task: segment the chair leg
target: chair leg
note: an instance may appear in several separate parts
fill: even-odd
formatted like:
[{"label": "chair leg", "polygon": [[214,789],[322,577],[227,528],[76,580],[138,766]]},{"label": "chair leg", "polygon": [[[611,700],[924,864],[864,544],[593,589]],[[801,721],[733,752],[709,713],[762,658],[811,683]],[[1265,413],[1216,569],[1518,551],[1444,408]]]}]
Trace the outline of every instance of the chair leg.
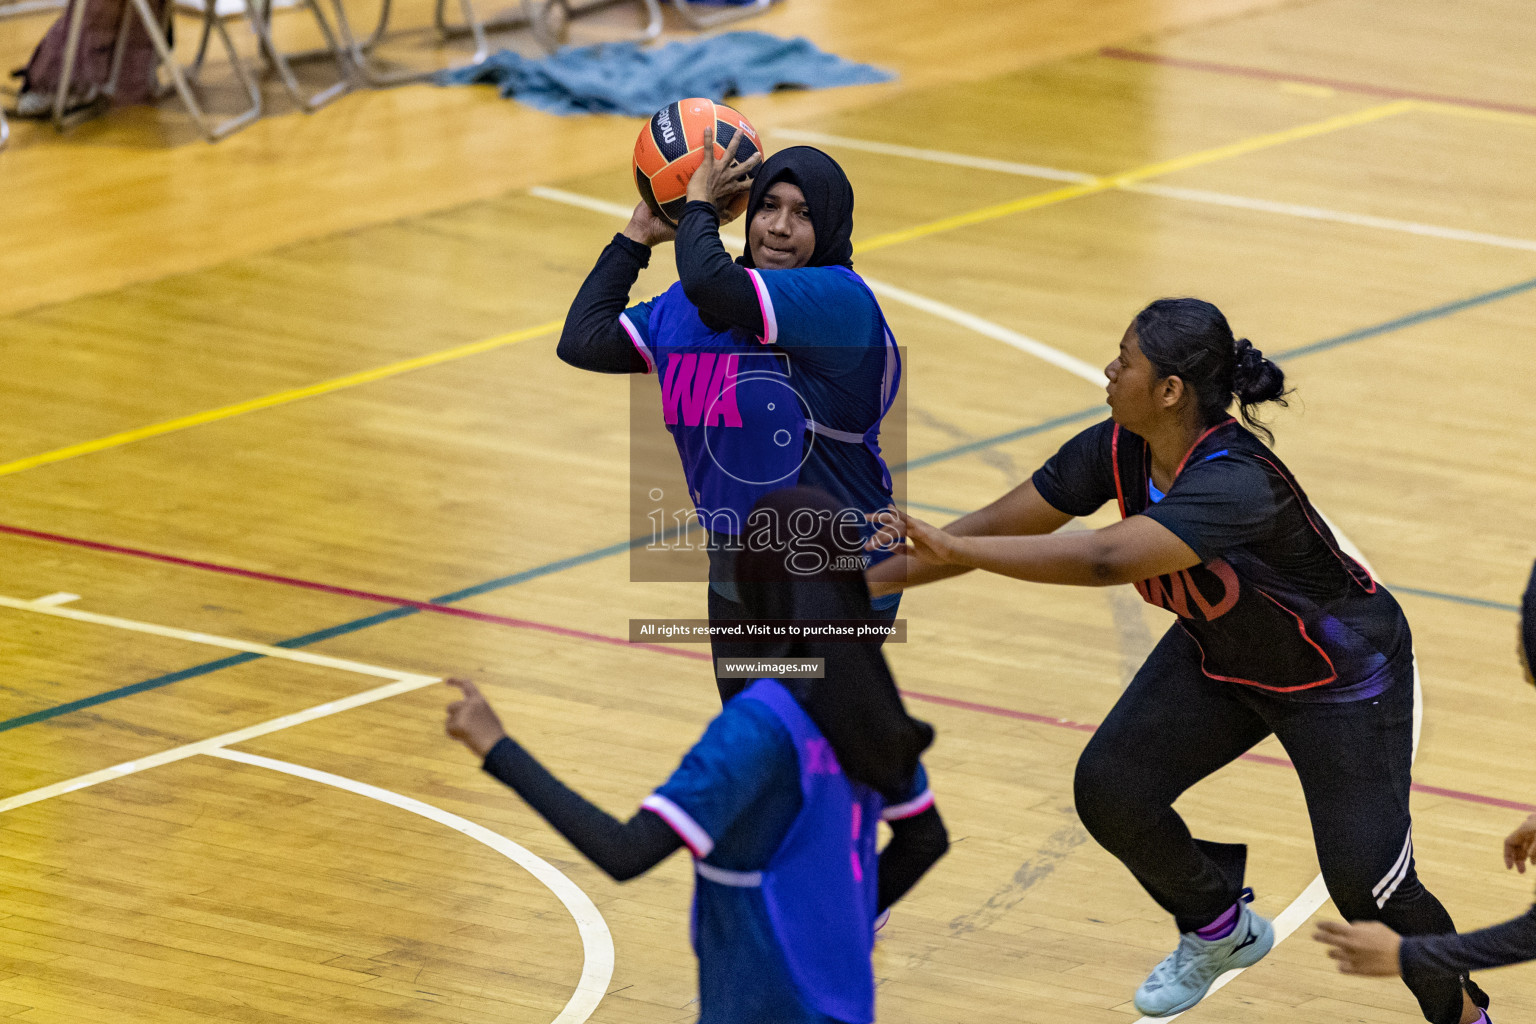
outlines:
[{"label": "chair leg", "polygon": [[236,77],[245,89],[251,105],[245,113],[231,118],[215,130],[215,138],[221,138],[260,117],[263,111],[263,100],[260,85],[240,57],[222,19],[214,17],[214,26],[220,38]]},{"label": "chair leg", "polygon": [[115,98],[125,55],[127,42],[133,20],[131,7],[124,3],[115,41],[112,61],[107,84],[103,92]]},{"label": "chair leg", "polygon": [[65,16],[69,21],[60,80],[54,100],[53,121],[59,132],[66,128],[66,106],[83,33],[86,0],[70,0],[65,9]]},{"label": "chair leg", "polygon": [[261,91],[240,60],[222,23],[214,18],[214,29],[219,35],[234,68],[237,77],[251,98],[252,104],[248,110],[217,124],[210,123],[195,95],[190,82],[172,53],[167,38],[147,0],[130,0],[160,59],[172,78],[176,90],[198,129],[210,143],[215,142],[257,119],[262,113]]},{"label": "chair leg", "polygon": [[[390,13],[391,0],[384,0],[378,30],[365,42],[359,42],[352,33],[345,11],[343,0],[331,0],[337,19],[337,29],[342,41],[342,51],[348,57],[362,80],[368,85],[384,87],[428,80],[442,69],[435,68],[423,70],[383,71],[376,67],[369,56],[369,52],[381,37]],[[483,29],[474,33],[477,46],[475,61],[483,60],[489,51]],[[470,0],[459,0],[471,24],[479,24]]]},{"label": "chair leg", "polygon": [[[217,17],[217,0],[203,0],[203,16],[199,42],[195,57],[185,71],[189,81],[196,82],[200,75]],[[170,4],[174,4],[177,0],[166,0]]]},{"label": "chair leg", "polygon": [[[442,38],[446,39],[475,34],[477,27],[475,23],[467,22],[455,24],[447,20],[447,0],[434,0],[434,26]],[[518,10],[499,18],[487,20],[478,24],[479,30],[484,33],[508,31],[530,25],[526,10]]]},{"label": "chair leg", "polygon": [[477,64],[482,62],[489,56],[490,50],[485,27],[475,11],[471,0],[460,0],[460,4],[465,21],[469,28],[475,43],[476,49],[470,63]]},{"label": "chair leg", "polygon": [[369,86],[388,86],[423,80],[435,72],[427,71],[381,72],[374,67],[368,53],[382,36],[391,12],[391,0],[382,0],[380,17],[374,35],[362,43],[353,35],[344,5],[343,0],[331,0],[337,21],[337,29],[341,42],[341,48],[362,80]]},{"label": "chair leg", "polygon": [[751,4],[733,7],[709,14],[702,14],[695,9],[696,5],[689,0],[673,0],[674,6],[691,26],[697,29],[706,29],[748,18],[763,13],[770,7],[772,0],[754,0]]},{"label": "chair leg", "polygon": [[[565,33],[555,29],[548,21],[549,14],[557,6],[563,10],[567,25],[577,17],[597,8],[624,1],[620,0],[603,0],[574,9],[568,0],[523,0],[524,12],[532,28],[535,38],[546,51],[553,54],[565,43]],[[648,20],[645,27],[633,36],[608,42],[625,42],[644,43],[652,41],[660,35],[663,28],[663,15],[659,0],[640,0]]]},{"label": "chair leg", "polygon": [[246,0],[246,14],[266,59],[276,72],[291,97],[305,112],[312,112],[349,91],[352,84],[350,66],[343,56],[332,31],[315,0],[303,0],[303,5],[316,19],[326,44],[326,48],[336,62],[339,80],[331,86],[307,96],[302,91],[293,72],[288,58],[276,46],[271,34],[270,17],[272,8],[270,0]]}]

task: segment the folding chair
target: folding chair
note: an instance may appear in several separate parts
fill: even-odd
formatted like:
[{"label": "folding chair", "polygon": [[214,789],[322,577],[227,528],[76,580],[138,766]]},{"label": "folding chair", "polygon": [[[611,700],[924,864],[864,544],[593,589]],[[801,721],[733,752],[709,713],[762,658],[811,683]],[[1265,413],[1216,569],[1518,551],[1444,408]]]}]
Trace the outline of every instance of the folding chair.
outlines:
[{"label": "folding chair", "polygon": [[[566,22],[597,9],[635,0],[522,0],[521,10],[493,20],[480,19],[473,0],[457,0],[463,21],[453,22],[448,19],[449,0],[435,0],[433,25],[442,39],[466,36],[473,37],[475,52],[465,64],[478,64],[490,55],[489,33],[529,27],[540,45],[552,53],[561,45],[563,32],[554,23],[553,14],[559,10]],[[361,77],[371,85],[385,86],[423,80],[437,73],[439,69],[388,71],[377,67],[369,58],[370,51],[389,34],[388,26],[393,0],[382,0],[380,18],[368,38],[360,40],[353,35],[340,0],[331,0],[335,7],[342,45]],[[632,39],[643,42],[656,38],[662,30],[662,13],[659,0],[639,0],[647,16],[647,25]]]},{"label": "folding chair", "polygon": [[[119,29],[106,92],[109,96],[115,88],[131,21],[136,16],[148,36],[163,66],[168,70],[174,87],[199,130],[209,142],[215,142],[257,119],[264,109],[259,86],[241,60],[212,2],[204,13],[204,45],[210,32],[218,35],[237,78],[246,91],[251,104],[246,110],[219,123],[211,123],[193,91],[191,79],[175,58],[168,40],[168,29],[175,7],[174,0],[166,4],[162,15],[157,16],[146,0],[128,0]],[[68,15],[70,19],[61,78],[54,105],[54,122],[61,131],[71,124],[66,108],[84,22],[81,16],[86,0],[69,0]],[[200,46],[199,65],[203,55]]]},{"label": "folding chair", "polygon": [[[349,91],[353,83],[353,73],[350,63],[341,50],[336,37],[317,0],[296,0],[293,6],[308,11],[315,20],[325,44],[320,49],[287,54],[278,49],[273,39],[271,26],[275,7],[273,0],[243,0],[244,11],[258,42],[263,57],[271,69],[275,71],[290,97],[306,112],[312,112]],[[304,94],[292,70],[292,61],[312,59],[316,57],[329,57],[335,62],[338,78],[334,84],[309,95]],[[207,17],[208,5],[216,5],[218,0],[200,0],[200,4],[179,0],[184,6],[204,11],[203,27],[196,56],[190,67],[190,78],[195,82],[203,65],[215,17]]]},{"label": "folding chair", "polygon": [[[353,34],[342,0],[331,0],[335,12],[342,49],[359,77],[370,86],[388,86],[426,80],[441,69],[389,71],[378,67],[369,54],[388,34],[388,25],[392,11],[392,0],[382,0],[379,19],[374,29],[366,39],[360,40]],[[475,12],[472,0],[458,0],[465,20],[462,28],[447,25],[445,12],[446,0],[436,0],[434,21],[442,37],[467,33],[473,36],[476,51],[467,64],[476,64],[486,59],[490,52],[486,25]]]},{"label": "folding chair", "polygon": [[[540,45],[549,53],[555,53],[565,42],[565,27],[576,18],[603,7],[613,6],[625,0],[591,0],[587,4],[574,5],[568,0],[522,0],[524,15]],[[638,33],[628,38],[610,42],[650,42],[659,36],[663,27],[663,14],[658,0],[640,0],[648,22]],[[564,16],[559,24],[555,23],[553,16],[557,10]]]}]

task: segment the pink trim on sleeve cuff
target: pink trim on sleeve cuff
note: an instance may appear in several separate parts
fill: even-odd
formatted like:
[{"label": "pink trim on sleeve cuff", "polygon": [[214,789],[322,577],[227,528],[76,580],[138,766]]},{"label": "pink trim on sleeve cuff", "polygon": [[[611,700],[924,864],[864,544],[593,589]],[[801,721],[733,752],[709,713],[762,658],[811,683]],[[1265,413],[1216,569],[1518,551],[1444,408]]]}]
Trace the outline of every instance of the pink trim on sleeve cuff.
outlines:
[{"label": "pink trim on sleeve cuff", "polygon": [[771,297],[765,283],[757,270],[748,268],[748,272],[757,295],[763,319],[763,332],[758,339],[763,344],[775,344],[778,339],[778,327]]},{"label": "pink trim on sleeve cuff", "polygon": [[906,802],[885,807],[880,818],[885,821],[900,820],[917,816],[935,805],[935,799],[931,789],[925,789],[919,796]]},{"label": "pink trim on sleeve cuff", "polygon": [[619,319],[620,324],[628,336],[633,345],[641,355],[647,366],[646,374],[654,374],[656,370],[655,362],[648,348],[641,339],[638,332],[626,314],[620,314]]},{"label": "pink trim on sleeve cuff", "polygon": [[705,830],[694,821],[689,814],[671,800],[654,792],[642,802],[641,807],[658,815],[674,830],[688,847],[696,858],[705,858],[714,848],[714,841]]}]

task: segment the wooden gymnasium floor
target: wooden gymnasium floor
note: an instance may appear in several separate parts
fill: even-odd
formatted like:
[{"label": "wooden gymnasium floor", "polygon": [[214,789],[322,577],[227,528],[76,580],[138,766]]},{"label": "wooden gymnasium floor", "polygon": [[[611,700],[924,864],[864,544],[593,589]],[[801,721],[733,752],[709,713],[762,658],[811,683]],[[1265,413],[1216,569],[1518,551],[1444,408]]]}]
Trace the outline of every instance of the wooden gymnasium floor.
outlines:
[{"label": "wooden gymnasium floor", "polygon": [[[633,198],[625,173],[633,121],[547,118],[473,90],[420,87],[349,97],[315,116],[277,115],[213,148],[191,139],[175,108],[127,113],[60,137],[25,123],[0,159],[0,330],[5,356],[0,495],[4,677],[0,716],[0,1018],[24,1022],[551,1021],[667,1022],[693,1019],[686,858],[622,887],[597,874],[441,735],[442,672],[468,672],[488,686],[513,731],[581,790],[623,813],[664,777],[716,708],[700,649],[625,649],[629,617],[703,614],[700,586],[627,583],[626,382],[575,372],[553,358],[553,332],[579,280]],[[1536,548],[1532,320],[1536,315],[1536,27],[1527,0],[1174,0],[1101,3],[791,0],[755,26],[898,69],[895,85],[741,100],[772,147],[822,137],[857,185],[861,270],[943,306],[885,305],[909,356],[907,497],[938,520],[1011,487],[1102,406],[1091,370],[1041,360],[1025,338],[1098,368],[1135,310],[1156,295],[1194,293],[1215,301],[1293,376],[1299,400],[1275,418],[1281,454],[1404,603],[1417,635],[1425,709],[1415,808],[1420,872],[1466,927],[1506,918],[1529,902],[1529,880],[1500,870],[1498,840],[1536,802],[1535,699],[1514,668],[1512,606]],[[1165,621],[1124,588],[1090,592],[973,577],[908,596],[911,641],[890,651],[900,680],[941,733],[928,761],[955,845],[899,911],[876,952],[885,1021],[1133,1021],[1129,993],[1175,938],[1167,921],[1073,817],[1070,782],[1075,755]],[[1315,865],[1297,783],[1269,743],[1190,793],[1181,806],[1205,836],[1249,842],[1259,909],[1293,925],[1315,907]],[[1192,1013],[1211,1022],[1416,1021],[1405,989],[1337,975],[1304,929]],[[1504,1022],[1536,1013],[1536,968],[1485,976]],[[42,21],[3,22],[5,55],[19,63]],[[660,291],[672,261],[663,251],[637,293]]]}]

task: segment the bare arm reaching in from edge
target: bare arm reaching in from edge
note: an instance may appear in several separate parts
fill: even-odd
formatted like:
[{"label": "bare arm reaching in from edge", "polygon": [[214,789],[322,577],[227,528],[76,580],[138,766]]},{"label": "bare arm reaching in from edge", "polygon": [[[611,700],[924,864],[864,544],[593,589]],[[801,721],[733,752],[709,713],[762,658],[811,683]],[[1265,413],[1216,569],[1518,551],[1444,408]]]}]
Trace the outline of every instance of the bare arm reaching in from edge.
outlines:
[{"label": "bare arm reaching in from edge", "polygon": [[[1319,922],[1313,939],[1331,946],[1328,956],[1338,962],[1340,973],[1381,976],[1399,975],[1406,964],[1450,974],[1508,965],[1536,959],[1536,906],[1525,914],[1509,921],[1472,932],[1402,937],[1381,922]],[[1532,814],[1504,840],[1503,853],[1505,865],[1524,873],[1528,862],[1536,865],[1536,814]]]}]

